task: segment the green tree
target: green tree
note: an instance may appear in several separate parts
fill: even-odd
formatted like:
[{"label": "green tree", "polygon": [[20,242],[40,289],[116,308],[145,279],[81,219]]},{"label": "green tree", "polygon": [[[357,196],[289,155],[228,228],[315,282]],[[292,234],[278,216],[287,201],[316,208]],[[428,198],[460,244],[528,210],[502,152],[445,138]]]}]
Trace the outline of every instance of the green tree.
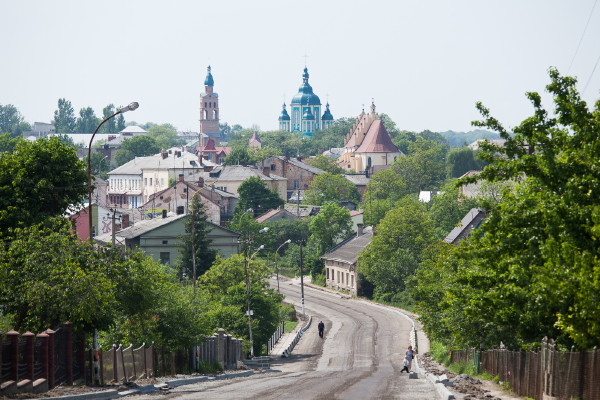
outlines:
[{"label": "green tree", "polygon": [[116,131],[119,132],[126,128],[126,124],[124,116],[124,114],[120,113],[116,118]]},{"label": "green tree", "polygon": [[0,105],[0,134],[5,133],[9,133],[12,137],[16,137],[21,136],[22,132],[30,131],[31,129],[30,125],[24,121],[23,117],[15,106],[10,104],[5,105]]},{"label": "green tree", "polygon": [[79,116],[77,119],[75,132],[82,133],[93,133],[102,120],[95,116],[94,110],[90,107],[80,109]]},{"label": "green tree", "polygon": [[[116,127],[116,123],[115,118],[111,118],[103,124],[99,131],[101,133],[119,133]],[[116,112],[115,107],[112,103],[103,108],[103,113],[102,120],[107,118]]]},{"label": "green tree", "polygon": [[360,195],[354,185],[342,176],[329,173],[325,173],[320,175],[315,176],[310,184],[309,189],[306,193],[303,203],[313,205],[322,205],[328,202],[335,202],[350,201],[358,204],[360,200]]},{"label": "green tree", "polygon": [[21,140],[24,140],[20,137],[14,137],[8,132],[4,133],[0,133],[0,153],[5,152],[12,153],[17,145]]},{"label": "green tree", "polygon": [[161,148],[154,138],[147,135],[136,135],[129,139],[124,140],[120,148],[131,152],[134,157],[140,157],[153,155],[158,154],[161,150]]},{"label": "green tree", "polygon": [[280,198],[276,192],[268,188],[264,182],[258,177],[250,177],[240,184],[238,191],[239,199],[236,208],[236,212],[252,209],[254,217],[260,215],[272,209],[275,209],[284,205],[284,201]]},{"label": "green tree", "polygon": [[115,153],[115,162],[117,166],[120,166],[134,159],[135,155],[129,150],[123,149],[124,148],[119,148]]},{"label": "green tree", "polygon": [[55,128],[55,133],[71,133],[75,132],[76,128],[76,120],[73,107],[72,108],[71,102],[61,97],[58,101],[58,109],[54,113],[54,117],[53,124]]},{"label": "green tree", "polygon": [[430,214],[435,226],[437,239],[442,239],[450,233],[453,229],[471,209],[477,207],[480,203],[475,199],[464,198],[457,186],[455,181],[451,181],[442,188],[438,194],[433,197],[430,206]]},{"label": "green tree", "polygon": [[[576,89],[576,79],[562,76],[554,69],[550,69],[551,83],[546,87],[554,99],[555,109],[552,118],[542,105],[539,93],[526,94],[535,109],[533,115],[526,119],[509,134],[499,121],[492,117],[488,109],[478,103],[483,120],[473,124],[497,131],[506,142],[502,148],[486,144],[481,157],[489,163],[477,178],[495,182],[514,181],[514,186],[502,194],[502,202],[495,206],[476,234],[471,236],[457,252],[449,255],[439,268],[451,267],[453,271],[443,273],[448,277],[441,310],[423,306],[427,318],[433,318],[432,312],[443,312],[442,321],[448,321],[435,332],[439,336],[450,333],[448,340],[463,345],[479,345],[490,346],[502,340],[508,346],[533,347],[544,336],[556,339],[561,346],[574,345],[584,350],[600,344],[600,310],[597,305],[600,298],[600,281],[597,277],[600,189],[596,168],[600,151],[597,134],[600,128],[600,101],[590,111]],[[453,326],[451,316],[461,319],[461,328]]]},{"label": "green tree", "polygon": [[395,170],[390,168],[378,171],[372,175],[363,198],[362,207],[364,211],[364,217],[366,225],[376,225],[384,217],[386,212],[393,208],[394,203],[408,194],[407,186],[403,179]]},{"label": "green tree", "polygon": [[321,169],[326,172],[333,174],[340,174],[344,173],[343,168],[339,167],[335,159],[321,155],[322,154],[317,154],[316,157],[307,159],[305,160],[308,164]]},{"label": "green tree", "polygon": [[375,286],[375,298],[390,301],[406,289],[408,279],[412,276],[418,264],[422,260],[425,249],[434,243],[433,223],[430,219],[425,205],[413,198],[406,197],[396,203],[395,208],[389,211],[377,227],[377,235],[373,237],[371,244],[359,254],[358,264],[361,274]]},{"label": "green tree", "polygon": [[436,190],[444,180],[446,175],[444,158],[448,147],[435,141],[418,137],[417,140],[409,145],[410,152],[406,156],[398,157],[392,166],[392,169],[397,172],[407,185],[407,188],[410,193],[416,193],[422,190]]},{"label": "green tree", "polygon": [[446,164],[447,166],[447,178],[457,178],[461,176],[465,173],[471,170],[479,170],[483,168],[484,164],[481,160],[478,160],[475,152],[467,147],[463,147],[459,148],[453,148],[448,151]]},{"label": "green tree", "polygon": [[323,204],[318,214],[310,219],[309,228],[311,239],[316,243],[319,255],[323,254],[341,240],[346,238],[352,234],[352,221],[348,209],[341,207],[332,202]]},{"label": "green tree", "polygon": [[[105,155],[99,152],[91,152],[91,171],[94,176],[98,176],[106,174],[110,169],[110,165],[109,161]],[[87,165],[87,155],[84,159],[84,161]]]},{"label": "green tree", "polygon": [[34,142],[19,141],[12,153],[0,153],[0,236],[10,228],[32,225],[42,222],[53,216],[63,215],[69,210],[80,204],[87,193],[86,183],[87,179],[85,164],[77,158],[74,148],[62,143],[56,138],[42,138]]},{"label": "green tree", "polygon": [[210,224],[207,219],[204,209],[204,205],[199,198],[199,191],[192,198],[190,205],[190,213],[185,225],[186,231],[186,235],[182,237],[181,246],[181,257],[179,265],[179,272],[186,275],[190,280],[193,276],[193,268],[194,262],[196,267],[196,278],[205,273],[212,265],[216,257],[217,253],[215,249],[211,247],[212,240],[208,236],[211,230]]},{"label": "green tree", "polygon": [[177,130],[173,125],[169,124],[162,124],[160,125],[154,125],[148,129],[148,136],[154,139],[156,143],[160,149],[168,149],[174,146],[183,144],[181,139],[177,135]]}]

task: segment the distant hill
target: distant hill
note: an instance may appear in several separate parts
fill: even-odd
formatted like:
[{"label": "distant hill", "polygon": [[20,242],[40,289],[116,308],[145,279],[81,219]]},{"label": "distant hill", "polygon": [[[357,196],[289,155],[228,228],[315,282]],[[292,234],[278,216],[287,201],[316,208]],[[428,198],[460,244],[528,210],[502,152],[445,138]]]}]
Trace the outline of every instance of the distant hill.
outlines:
[{"label": "distant hill", "polygon": [[452,131],[440,132],[441,135],[446,138],[446,139],[450,147],[460,147],[464,145],[467,145],[479,139],[500,139],[499,134],[490,131],[479,129],[467,132],[458,132]]}]

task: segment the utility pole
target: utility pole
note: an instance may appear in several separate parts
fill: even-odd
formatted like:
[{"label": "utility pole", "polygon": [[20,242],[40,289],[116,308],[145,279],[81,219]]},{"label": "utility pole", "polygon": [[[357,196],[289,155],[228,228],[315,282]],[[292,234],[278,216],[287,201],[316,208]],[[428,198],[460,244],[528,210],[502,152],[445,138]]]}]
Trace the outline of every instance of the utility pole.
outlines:
[{"label": "utility pole", "polygon": [[305,316],[304,297],[304,293],[303,274],[303,253],[302,249],[303,247],[303,243],[304,242],[300,241],[300,269],[301,289],[301,311],[303,316]]}]

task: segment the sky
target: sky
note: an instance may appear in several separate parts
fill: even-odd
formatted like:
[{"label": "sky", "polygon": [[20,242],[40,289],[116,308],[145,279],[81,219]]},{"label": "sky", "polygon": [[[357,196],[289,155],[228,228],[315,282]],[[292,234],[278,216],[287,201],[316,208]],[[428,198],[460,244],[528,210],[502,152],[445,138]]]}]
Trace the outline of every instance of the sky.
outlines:
[{"label": "sky", "polygon": [[[311,85],[323,104],[329,101],[333,117],[355,117],[374,100],[378,112],[388,114],[400,130],[472,131],[471,121],[481,118],[474,105],[481,100],[508,129],[533,114],[525,93],[529,91],[544,92],[549,80],[548,67],[557,67],[559,72],[577,77],[582,98],[592,104],[600,97],[600,6],[597,0],[386,0],[309,0],[297,1],[265,0],[162,0],[0,0],[0,105],[14,104],[27,122],[51,122],[59,97],[71,101],[77,116],[80,109],[91,106],[99,117],[107,104],[124,105],[137,100],[140,109],[125,115],[126,121],[168,123],[184,131],[199,131],[199,103],[208,64],[211,68],[220,102],[220,122],[275,131],[283,102],[289,103],[301,84],[303,68],[308,67]],[[551,98],[544,94],[544,105],[552,110]]]}]

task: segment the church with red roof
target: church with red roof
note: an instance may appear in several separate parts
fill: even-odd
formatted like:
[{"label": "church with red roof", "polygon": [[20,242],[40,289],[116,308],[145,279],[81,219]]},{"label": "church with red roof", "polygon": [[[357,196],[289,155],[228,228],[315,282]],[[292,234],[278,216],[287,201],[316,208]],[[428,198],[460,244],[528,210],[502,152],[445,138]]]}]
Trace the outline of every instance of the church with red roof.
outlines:
[{"label": "church with red roof", "polygon": [[390,136],[375,110],[375,105],[371,104],[371,113],[367,114],[363,111],[358,117],[349,133],[346,136],[344,150],[337,163],[345,170],[349,172],[358,173],[367,172],[371,173],[377,170],[386,168],[393,163],[397,158],[403,154],[393,143]]}]

